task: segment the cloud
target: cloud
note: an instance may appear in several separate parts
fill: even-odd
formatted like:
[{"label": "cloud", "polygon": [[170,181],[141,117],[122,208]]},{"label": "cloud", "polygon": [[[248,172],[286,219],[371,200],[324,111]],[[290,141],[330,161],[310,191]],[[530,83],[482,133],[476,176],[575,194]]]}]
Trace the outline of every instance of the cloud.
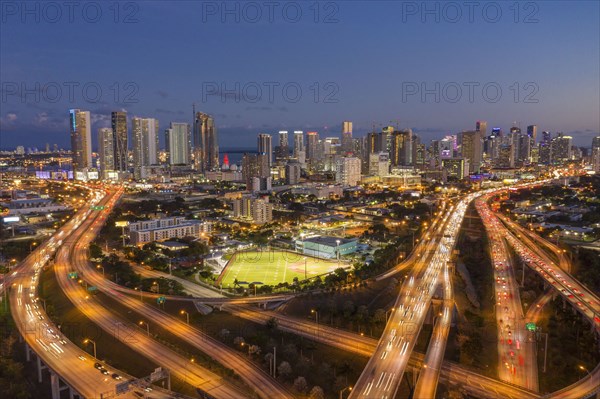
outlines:
[{"label": "cloud", "polygon": [[154,93],[156,94],[160,97],[164,99],[166,99],[169,95],[168,93],[162,90],[158,90]]},{"label": "cloud", "polygon": [[8,113],[6,116],[7,121],[9,122],[13,122],[17,120],[18,118],[16,114],[14,113]]}]

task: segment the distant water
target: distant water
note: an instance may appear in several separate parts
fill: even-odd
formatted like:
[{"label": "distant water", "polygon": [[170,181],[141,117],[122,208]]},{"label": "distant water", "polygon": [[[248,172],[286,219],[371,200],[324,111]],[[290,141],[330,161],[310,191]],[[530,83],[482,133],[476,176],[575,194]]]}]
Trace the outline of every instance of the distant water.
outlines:
[{"label": "distant water", "polygon": [[219,157],[219,161],[222,166],[225,154],[227,154],[229,161],[229,165],[236,164],[241,165],[242,158],[244,153],[252,153],[257,151],[257,148],[241,147],[224,147],[219,149],[220,154]]}]

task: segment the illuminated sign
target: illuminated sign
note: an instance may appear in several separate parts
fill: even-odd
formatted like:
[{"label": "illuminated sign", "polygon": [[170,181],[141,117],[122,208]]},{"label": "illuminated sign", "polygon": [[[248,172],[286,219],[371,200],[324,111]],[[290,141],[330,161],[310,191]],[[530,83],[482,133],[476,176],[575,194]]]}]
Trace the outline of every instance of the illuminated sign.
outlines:
[{"label": "illuminated sign", "polygon": [[4,223],[18,222],[20,220],[19,216],[7,216],[9,217],[4,217],[3,220]]}]

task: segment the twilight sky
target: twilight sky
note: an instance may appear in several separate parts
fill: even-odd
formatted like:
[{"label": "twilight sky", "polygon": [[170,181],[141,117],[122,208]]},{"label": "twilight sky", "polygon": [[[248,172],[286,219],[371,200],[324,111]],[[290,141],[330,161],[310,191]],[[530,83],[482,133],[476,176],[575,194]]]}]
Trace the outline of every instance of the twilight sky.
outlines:
[{"label": "twilight sky", "polygon": [[479,2],[470,10],[467,2],[304,1],[243,2],[201,1],[82,2],[72,10],[64,3],[29,2],[26,11],[22,2],[2,1],[0,32],[0,147],[43,146],[46,142],[68,148],[68,109],[77,108],[92,111],[94,144],[97,128],[107,126],[111,110],[127,109],[129,116],[157,117],[162,131],[172,122],[191,122],[192,107],[214,115],[222,147],[255,146],[257,132],[275,133],[279,130],[317,130],[323,136],[340,134],[341,120],[353,120],[355,136],[389,123],[412,128],[427,144],[431,138],[474,128],[476,119],[488,120],[488,127],[509,128],[515,120],[522,128],[535,123],[540,129],[573,134],[576,144],[587,146],[600,131],[600,3],[596,1]]}]

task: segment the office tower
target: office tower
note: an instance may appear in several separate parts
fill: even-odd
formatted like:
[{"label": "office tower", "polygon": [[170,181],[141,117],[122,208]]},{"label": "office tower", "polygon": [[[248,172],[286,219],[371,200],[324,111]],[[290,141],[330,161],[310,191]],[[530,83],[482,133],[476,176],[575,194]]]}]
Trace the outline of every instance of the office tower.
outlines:
[{"label": "office tower", "polygon": [[45,153],[50,153],[50,145],[51,144],[47,143],[45,145]]},{"label": "office tower", "polygon": [[189,164],[189,136],[190,128],[188,123],[170,122],[170,128],[166,130],[165,144],[168,154],[168,163],[171,165],[185,165]]},{"label": "office tower", "polygon": [[88,169],[92,166],[91,126],[90,115],[89,111],[84,111],[77,109],[70,109],[70,131],[72,158],[72,167],[73,171],[80,171]]},{"label": "office tower", "polygon": [[249,192],[253,190],[253,178],[270,178],[270,169],[268,165],[268,158],[266,154],[244,153],[242,160],[242,175],[246,184],[246,188]]},{"label": "office tower", "polygon": [[481,137],[486,137],[487,135],[487,122],[485,121],[477,121],[476,124],[476,131],[480,133]]},{"label": "office tower", "polygon": [[344,121],[342,124],[342,131],[341,148],[342,154],[352,153],[354,149],[352,143],[352,128],[353,130],[352,122],[348,121]]},{"label": "office tower", "polygon": [[23,155],[25,154],[25,150],[24,146],[17,146],[15,151],[16,155]]},{"label": "office tower", "polygon": [[344,186],[353,186],[357,185],[360,181],[361,177],[361,160],[356,157],[342,157],[337,160],[336,167],[336,181]]},{"label": "office tower", "polygon": [[158,133],[159,125],[158,120],[151,118],[144,118],[134,117],[132,120],[132,138],[134,162],[134,177],[137,179],[144,179],[148,177],[148,167],[158,163]]},{"label": "office tower", "polygon": [[278,135],[279,137],[278,144],[275,148],[275,155],[276,159],[280,160],[284,160],[289,158],[289,148],[288,131],[279,131]]},{"label": "office tower", "polygon": [[572,153],[572,136],[564,136],[563,133],[558,133],[557,137],[553,138],[551,141],[550,150],[551,156],[550,156],[552,164],[560,164],[571,159]]},{"label": "office tower", "polygon": [[301,176],[301,164],[297,161],[288,161],[285,167],[285,177],[286,185],[291,185],[298,184],[300,180]]},{"label": "office tower", "polygon": [[128,141],[127,118],[127,113],[123,111],[115,111],[111,113],[111,126],[113,133],[113,144],[114,150],[113,150],[115,166],[114,164],[114,170],[124,172],[128,170]]},{"label": "office tower", "polygon": [[462,179],[468,175],[468,162],[463,158],[449,158],[447,159],[442,159],[442,169],[446,172],[448,177],[453,177],[458,179]]},{"label": "office tower", "polygon": [[527,165],[531,163],[531,147],[533,139],[529,135],[525,134],[520,134],[518,143],[519,147],[517,153],[517,162],[520,166]]},{"label": "office tower", "polygon": [[600,136],[597,136],[593,138],[592,143],[591,155],[592,165],[593,170],[597,173],[600,173]]},{"label": "office tower", "polygon": [[262,133],[258,135],[257,141],[258,153],[260,154],[264,154],[267,156],[268,164],[269,169],[272,165],[272,139],[271,135]]},{"label": "office tower", "polygon": [[481,165],[482,159],[483,150],[482,141],[482,137],[481,132],[477,131],[467,131],[462,133],[462,143],[461,150],[462,156],[469,164],[469,173],[479,173]]},{"label": "office tower", "polygon": [[401,131],[395,130],[391,132],[391,144],[389,153],[390,155],[390,161],[392,166],[405,166],[412,165],[412,144],[413,138],[411,129]]},{"label": "office tower", "polygon": [[294,131],[294,157],[298,159],[299,155],[298,152],[301,151],[305,151],[304,142],[304,138],[303,131]]},{"label": "office tower", "polygon": [[373,176],[383,177],[389,175],[390,162],[389,161],[389,154],[385,152],[380,152],[378,153],[373,153],[369,154],[368,161],[368,175]]},{"label": "office tower", "polygon": [[551,135],[552,134],[548,131],[543,131],[542,134],[542,142],[546,143],[550,143],[552,138]]},{"label": "office tower", "polygon": [[381,151],[379,144],[378,133],[375,132],[371,132],[367,134],[366,139],[366,149],[365,149],[368,154],[377,153]]},{"label": "office tower", "polygon": [[456,156],[457,143],[457,139],[456,135],[449,135],[440,140],[439,146],[440,153],[440,159],[446,159],[451,158]]},{"label": "office tower", "polygon": [[314,163],[319,160],[319,136],[318,132],[307,132],[306,158],[309,162]]},{"label": "office tower", "polygon": [[532,144],[535,144],[537,139],[537,129],[538,131],[537,125],[530,125],[528,126],[527,127],[527,136],[529,136],[532,140]]},{"label": "office tower", "polygon": [[514,152],[511,144],[501,144],[499,148],[497,160],[496,158],[495,163],[495,167],[500,168],[514,168]]},{"label": "office tower", "polygon": [[114,134],[111,128],[100,128],[98,131],[98,143],[99,161],[98,163],[100,171],[99,175],[101,179],[109,179],[112,172],[114,172],[115,161],[114,156]]},{"label": "office tower", "polygon": [[55,153],[59,152],[58,144],[54,143],[56,144],[53,144],[53,152]]},{"label": "office tower", "polygon": [[219,151],[217,130],[212,116],[201,112],[197,112],[194,119],[193,134],[193,147],[194,165],[195,169],[202,173],[219,169]]},{"label": "office tower", "polygon": [[550,142],[546,142],[542,141],[538,144],[538,162],[539,164],[548,165],[551,163],[551,146]]}]

